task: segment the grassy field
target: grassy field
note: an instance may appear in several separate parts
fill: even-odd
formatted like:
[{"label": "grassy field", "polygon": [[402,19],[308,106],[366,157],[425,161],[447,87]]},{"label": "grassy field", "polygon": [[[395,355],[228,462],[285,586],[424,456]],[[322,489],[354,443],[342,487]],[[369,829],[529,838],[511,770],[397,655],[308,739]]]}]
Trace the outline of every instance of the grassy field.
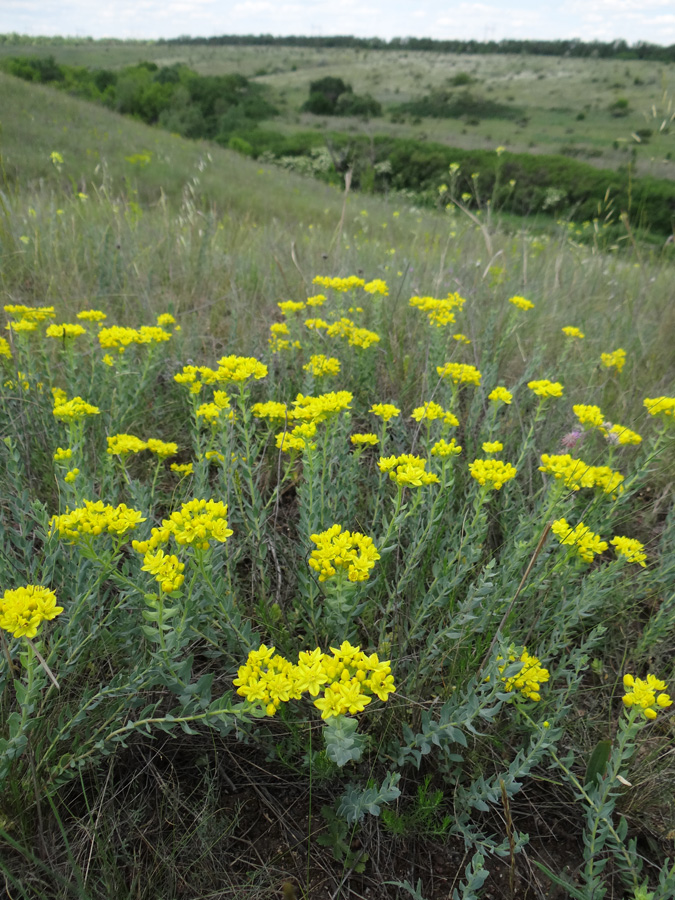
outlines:
[{"label": "grassy field", "polygon": [[[75,65],[116,68],[146,60],[162,65],[184,63],[201,74],[239,73],[270,86],[283,115],[273,125],[285,129],[328,129],[367,134],[384,134],[439,142],[458,147],[492,149],[501,145],[515,152],[566,153],[600,167],[616,168],[634,158],[637,172],[671,179],[675,170],[672,120],[675,86],[672,66],[655,62],[546,58],[534,56],[481,56],[352,50],[263,47],[204,47],[142,43],[98,42],[24,48],[19,52],[54,55],[59,62]],[[453,120],[394,115],[398,105],[442,89],[452,89],[456,95],[466,90],[482,98],[516,107],[523,112],[514,119]],[[316,117],[298,111],[308,96],[309,82],[329,75],[344,78],[359,93],[370,93],[383,104],[385,115],[365,123],[355,118]],[[618,99],[626,101],[625,115],[614,116],[611,109]],[[453,80],[462,73],[471,79],[465,87],[453,87]],[[1,55],[17,55],[16,47],[0,46]]]},{"label": "grassy field", "polygon": [[[0,352],[0,576],[0,865],[8,896],[26,898],[381,898],[670,900],[675,892],[673,779],[675,575],[672,262],[629,242],[621,256],[581,246],[566,224],[543,235],[468,217],[340,191],[210,145],[187,141],[41,87],[0,76],[0,288],[8,328]],[[110,46],[117,65],[146,48]]]}]

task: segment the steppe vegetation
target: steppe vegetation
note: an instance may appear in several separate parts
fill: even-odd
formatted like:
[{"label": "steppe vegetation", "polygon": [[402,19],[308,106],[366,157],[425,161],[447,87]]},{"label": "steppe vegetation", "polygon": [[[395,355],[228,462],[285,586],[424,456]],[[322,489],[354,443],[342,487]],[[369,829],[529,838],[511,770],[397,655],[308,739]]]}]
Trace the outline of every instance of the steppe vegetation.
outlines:
[{"label": "steppe vegetation", "polygon": [[[415,897],[669,900],[675,892],[674,691],[675,584],[673,270],[667,249],[639,242],[627,222],[613,250],[552,219],[543,232],[462,203],[446,174],[447,209],[425,209],[401,193],[375,197],[312,180],[210,143],[188,140],[46,87],[0,75],[0,280],[6,327],[1,353],[0,656],[0,866],[8,896],[28,898]],[[353,77],[354,91],[376,94]]]}]

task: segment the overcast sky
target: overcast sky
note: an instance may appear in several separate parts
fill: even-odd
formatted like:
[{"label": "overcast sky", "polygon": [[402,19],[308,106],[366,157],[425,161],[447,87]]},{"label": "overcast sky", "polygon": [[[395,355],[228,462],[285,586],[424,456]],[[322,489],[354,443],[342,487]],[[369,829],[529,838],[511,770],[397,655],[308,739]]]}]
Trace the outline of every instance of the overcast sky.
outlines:
[{"label": "overcast sky", "polygon": [[362,37],[427,36],[435,38],[471,38],[480,40],[510,38],[550,39],[569,38],[610,41],[620,37],[632,43],[640,40],[667,45],[675,43],[675,0],[568,0],[554,4],[536,0],[488,0],[484,2],[425,0],[410,3],[405,0],[102,0],[98,4],[87,0],[0,0],[0,33],[17,32],[22,34],[134,38],[149,38],[229,34],[320,35],[348,34]]}]

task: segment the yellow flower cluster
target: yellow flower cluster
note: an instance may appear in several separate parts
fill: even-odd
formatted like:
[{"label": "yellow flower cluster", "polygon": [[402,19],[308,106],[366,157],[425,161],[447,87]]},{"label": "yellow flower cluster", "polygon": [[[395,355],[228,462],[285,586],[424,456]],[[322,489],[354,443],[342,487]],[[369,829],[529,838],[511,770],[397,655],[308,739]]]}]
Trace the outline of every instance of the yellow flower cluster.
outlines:
[{"label": "yellow flower cluster", "polygon": [[96,323],[104,321],[107,319],[107,315],[101,311],[92,309],[90,310],[85,310],[77,313],[76,318],[85,321],[96,322]]},{"label": "yellow flower cluster", "polygon": [[387,422],[391,419],[399,416],[401,411],[394,404],[381,403],[377,404],[373,404],[370,409],[369,412],[373,414]]},{"label": "yellow flower cluster", "polygon": [[585,337],[584,333],[580,331],[577,327],[571,326],[567,326],[562,328],[563,333],[567,336],[572,338],[581,339]]},{"label": "yellow flower cluster", "polygon": [[251,357],[242,357],[234,355],[230,355],[222,358],[218,361],[218,368],[215,372],[215,380],[220,383],[226,383],[230,382],[241,383],[246,381],[251,378],[259,380],[267,376],[268,372],[268,368],[256,359]]},{"label": "yellow flower cluster", "polygon": [[110,326],[99,329],[98,338],[101,348],[106,349],[117,348],[120,353],[124,352],[125,348],[132,344],[145,344],[165,342],[171,340],[171,333],[157,326],[142,326],[138,329],[120,326]]},{"label": "yellow flower cluster", "polygon": [[144,556],[142,570],[147,571],[154,576],[163,592],[170,593],[179,589],[184,581],[184,564],[174,555],[165,554],[163,550],[159,549],[155,552],[147,551]]},{"label": "yellow flower cluster", "polygon": [[629,563],[636,563],[645,568],[647,556],[644,552],[644,545],[638,540],[622,536],[616,536],[610,540],[610,544],[614,547],[617,554],[626,558]]},{"label": "yellow flower cluster", "polygon": [[24,636],[30,639],[36,636],[38,628],[43,621],[52,620],[63,611],[63,607],[57,606],[55,592],[43,586],[26,585],[12,590],[6,590],[0,601],[0,628],[11,633],[17,638]]},{"label": "yellow flower cluster", "polygon": [[457,310],[461,311],[466,301],[457,293],[453,293],[444,298],[439,299],[427,296],[422,297],[418,296],[414,296],[410,298],[409,305],[426,313],[429,322],[437,327],[455,323],[455,316],[453,310]]},{"label": "yellow flower cluster", "polygon": [[58,418],[64,421],[77,421],[83,419],[88,416],[100,414],[100,409],[86,402],[80,397],[75,397],[68,401],[64,399],[56,402],[53,409],[53,415]]},{"label": "yellow flower cluster", "polygon": [[310,540],[316,545],[316,549],[312,551],[309,560],[309,566],[319,574],[319,581],[323,582],[337,574],[339,570],[346,570],[349,581],[356,582],[367,580],[372,569],[380,556],[371,538],[358,532],[343,531],[340,525],[336,524],[325,531],[310,536]]},{"label": "yellow flower cluster", "polygon": [[320,307],[325,303],[327,299],[324,294],[318,294],[307,298],[306,305],[310,307]]},{"label": "yellow flower cluster", "polygon": [[106,453],[110,455],[118,455],[123,457],[130,454],[141,452],[147,448],[147,443],[134,435],[123,434],[116,435],[107,437],[107,448]]},{"label": "yellow flower cluster", "polygon": [[[326,330],[326,336],[333,338],[346,338],[349,345],[365,349],[381,340],[378,334],[368,329],[356,326],[354,322],[346,317],[342,318],[328,326]],[[323,321],[321,320],[306,320],[305,325],[310,321]]]},{"label": "yellow flower cluster", "polygon": [[169,313],[164,313],[159,315],[156,322],[157,326],[164,328],[176,324],[176,321],[173,315]]},{"label": "yellow flower cluster", "polygon": [[525,311],[534,308],[534,304],[530,301],[520,296],[517,295],[509,298],[508,302],[510,303],[519,309]]},{"label": "yellow flower cluster", "polygon": [[240,667],[234,683],[238,694],[251,702],[263,704],[268,716],[274,715],[282,703],[301,698],[307,691],[314,699],[314,706],[320,710],[324,720],[336,716],[361,712],[374,696],[384,701],[396,690],[389,661],[380,661],[376,653],[368,655],[345,640],[339,648],[330,648],[331,654],[322,653],[319,648],[299,652],[297,665],[276,654],[274,647],[268,648],[264,645],[249,654],[246,664]]},{"label": "yellow flower cluster", "polygon": [[541,380],[535,380],[528,382],[527,387],[531,390],[538,396],[543,398],[554,397],[561,397],[563,393],[563,386],[558,382],[552,382],[546,378]]},{"label": "yellow flower cluster", "polygon": [[23,319],[16,322],[10,322],[6,325],[6,329],[15,334],[33,332],[37,330],[37,323],[28,319]]},{"label": "yellow flower cluster", "polygon": [[86,334],[86,329],[80,325],[76,324],[69,324],[65,323],[60,325],[52,324],[47,327],[46,332],[46,337],[52,338],[63,339],[73,338],[80,335]]},{"label": "yellow flower cluster", "polygon": [[53,516],[50,521],[50,534],[58,533],[59,538],[68,540],[72,543],[76,543],[80,540],[99,536],[104,533],[120,536],[133,529],[140,523],[146,520],[140,511],[127,507],[124,503],[116,507],[105,504],[101,501],[84,501],[84,506],[62,514]]},{"label": "yellow flower cluster", "polygon": [[486,453],[494,453],[499,452],[503,450],[503,444],[499,441],[490,441],[482,443],[482,450]]},{"label": "yellow flower cluster", "polygon": [[276,447],[283,452],[301,452],[306,449],[315,449],[316,445],[311,443],[311,439],[316,435],[317,428],[316,423],[312,421],[307,421],[295,426],[291,431],[282,432],[276,435]]},{"label": "yellow flower cluster", "polygon": [[8,341],[4,338],[0,336],[0,357],[5,357],[11,359],[12,357],[11,349]]},{"label": "yellow flower cluster", "polygon": [[645,398],[643,404],[651,416],[663,416],[667,419],[675,420],[675,397],[660,396],[656,398]]},{"label": "yellow flower cluster", "polygon": [[227,505],[215,500],[194,499],[183,504],[180,510],[172,513],[168,519],[163,520],[159,528],[153,528],[150,539],[146,541],[132,541],[133,550],[143,554],[169,542],[171,536],[180,545],[190,544],[201,550],[208,549],[210,540],[225,542],[234,532],[227,527]]},{"label": "yellow flower cluster", "polygon": [[443,409],[441,405],[433,401],[425,402],[423,406],[415,408],[410,416],[418,422],[423,420],[432,421],[440,419],[444,419],[444,424],[456,427],[459,423],[455,415],[452,413]]},{"label": "yellow flower cluster", "polygon": [[410,454],[404,454],[399,456],[384,457],[379,459],[378,465],[381,472],[388,472],[390,477],[397,485],[407,487],[418,487],[440,482],[438,476],[426,471],[426,459]]},{"label": "yellow flower cluster", "polygon": [[453,339],[458,342],[467,345],[471,344],[471,340],[465,335],[461,333],[457,333],[452,335]]},{"label": "yellow flower cluster", "polygon": [[268,340],[268,344],[273,354],[293,347],[297,349],[301,349],[301,345],[299,341],[290,341],[290,330],[285,322],[273,323],[270,327],[271,336]]},{"label": "yellow flower cluster", "polygon": [[507,661],[502,657],[497,657],[498,661],[504,661],[503,665],[498,666],[500,674],[508,667],[517,661],[522,662],[522,667],[516,675],[508,677],[502,677],[507,692],[518,691],[526,698],[535,701],[540,701],[540,685],[549,681],[550,675],[549,671],[540,665],[540,660],[523,649],[521,655],[517,656],[515,652],[510,652]]},{"label": "yellow flower cluster", "polygon": [[203,418],[208,423],[213,425],[219,421],[221,409],[218,405],[212,402],[202,404],[196,409],[195,414],[198,419]]},{"label": "yellow flower cluster", "polygon": [[617,373],[621,373],[626,361],[626,353],[624,349],[620,348],[610,353],[601,353],[601,364],[607,368],[616,368]]},{"label": "yellow flower cluster", "polygon": [[262,403],[257,403],[252,406],[251,411],[254,417],[264,419],[269,419],[273,421],[283,421],[287,418],[291,420],[292,414],[285,403],[274,401],[269,401]]},{"label": "yellow flower cluster", "polygon": [[64,477],[64,481],[69,484],[74,483],[80,473],[80,468],[75,468],[70,470],[66,473]]},{"label": "yellow flower cluster", "polygon": [[618,424],[613,424],[609,430],[605,430],[605,435],[610,441],[618,443],[620,445],[636,445],[642,443],[642,437],[635,432],[625,427]]},{"label": "yellow flower cluster", "polygon": [[487,486],[496,490],[500,490],[503,484],[514,478],[517,473],[516,467],[509,463],[504,463],[502,460],[490,459],[485,460],[477,459],[468,465],[470,474],[481,486]]},{"label": "yellow flower cluster", "polygon": [[16,305],[6,305],[3,307],[6,314],[12,316],[16,317],[20,320],[31,322],[41,322],[47,319],[55,317],[55,310],[53,306],[47,307],[32,307],[14,304]]},{"label": "yellow flower cluster", "polygon": [[573,411],[579,421],[582,425],[601,429],[606,421],[605,417],[599,407],[594,405],[577,404],[573,406]]},{"label": "yellow flower cluster", "polygon": [[345,292],[350,291],[359,287],[365,287],[365,283],[364,279],[354,276],[349,276],[344,278],[323,276],[315,276],[312,283],[326,288],[330,288],[338,292]]},{"label": "yellow flower cluster", "polygon": [[373,280],[364,284],[363,288],[366,293],[373,294],[378,294],[384,296],[389,296],[389,290],[386,282],[380,279],[373,279]]},{"label": "yellow flower cluster", "polygon": [[165,459],[176,454],[178,451],[178,445],[174,442],[165,442],[159,439],[155,439],[151,438],[146,442],[146,446],[149,451],[157,456],[161,459]]},{"label": "yellow flower cluster", "polygon": [[351,443],[357,446],[363,446],[367,445],[374,446],[380,441],[376,434],[369,433],[355,433],[350,438]]},{"label": "yellow flower cluster", "polygon": [[66,461],[72,458],[72,448],[64,448],[58,447],[53,456],[53,460],[57,462]]},{"label": "yellow flower cluster", "polygon": [[453,456],[459,455],[463,448],[455,442],[457,441],[453,438],[449,443],[442,439],[436,442],[432,447],[430,452],[432,456],[437,456],[444,459]]},{"label": "yellow flower cluster", "polygon": [[185,476],[192,475],[194,471],[194,467],[192,463],[182,464],[174,463],[170,465],[170,469],[180,475]]},{"label": "yellow flower cluster", "polygon": [[293,402],[294,407],[292,418],[304,421],[317,423],[322,422],[333,416],[350,409],[350,404],[354,397],[349,391],[337,391],[314,396],[298,394]]},{"label": "yellow flower cluster", "polygon": [[481,383],[481,373],[476,367],[466,364],[449,362],[436,368],[439,376],[445,378],[450,377],[455,384],[462,383],[473,384],[477,386]]},{"label": "yellow flower cluster", "polygon": [[657,717],[658,712],[671,706],[673,701],[666,692],[667,685],[663,681],[648,673],[646,681],[627,673],[623,677],[623,684],[626,694],[621,698],[626,708],[636,707],[640,708],[647,719],[652,720]]},{"label": "yellow flower cluster", "polygon": [[511,404],[512,400],[512,395],[504,386],[498,386],[492,390],[488,396],[488,400],[495,402],[502,402],[505,404]]},{"label": "yellow flower cluster", "polygon": [[555,479],[562,479],[566,487],[576,491],[582,488],[600,487],[605,493],[615,494],[619,490],[624,478],[620,473],[605,466],[591,466],[579,459],[575,459],[568,454],[556,455],[542,454],[539,471],[554,475]]},{"label": "yellow flower cluster", "polygon": [[310,372],[315,377],[322,377],[328,375],[339,375],[341,368],[339,360],[333,357],[327,357],[322,354],[317,355],[312,355],[308,363],[303,366],[303,369]]},{"label": "yellow flower cluster", "polygon": [[608,544],[581,522],[573,528],[565,519],[561,518],[552,524],[551,529],[562,545],[569,545],[574,547],[577,555],[586,562],[592,562],[595,555],[601,554],[608,549]]},{"label": "yellow flower cluster", "polygon": [[284,316],[291,313],[300,311],[304,309],[306,305],[304,302],[288,300],[290,301],[287,301],[278,302],[277,305]]}]

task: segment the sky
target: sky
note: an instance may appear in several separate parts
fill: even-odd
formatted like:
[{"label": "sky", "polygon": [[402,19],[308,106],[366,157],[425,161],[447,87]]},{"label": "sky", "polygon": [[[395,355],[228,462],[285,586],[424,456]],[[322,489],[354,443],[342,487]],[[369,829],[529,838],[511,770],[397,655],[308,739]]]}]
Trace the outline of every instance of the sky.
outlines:
[{"label": "sky", "polygon": [[479,3],[468,0],[261,0],[100,0],[99,4],[86,0],[0,0],[0,33],[16,32],[21,34],[133,38],[144,39],[231,34],[315,35],[324,36],[336,34],[386,38],[412,36],[450,39],[500,40],[506,38],[548,39],[580,38],[585,41],[624,39],[630,44],[640,41],[667,45],[675,43],[675,0],[564,0],[554,4],[536,0],[491,0]]}]

